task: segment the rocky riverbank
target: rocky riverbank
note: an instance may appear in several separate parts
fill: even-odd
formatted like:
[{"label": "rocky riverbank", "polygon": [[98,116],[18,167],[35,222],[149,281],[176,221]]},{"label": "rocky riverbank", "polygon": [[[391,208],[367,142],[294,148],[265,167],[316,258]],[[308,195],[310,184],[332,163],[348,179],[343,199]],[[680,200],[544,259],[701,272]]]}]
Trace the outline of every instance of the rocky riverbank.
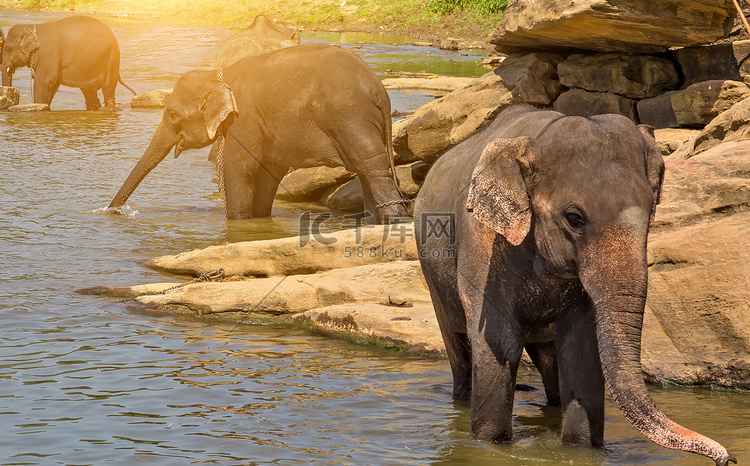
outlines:
[{"label": "rocky riverbank", "polygon": [[[652,381],[750,388],[750,133],[750,67],[750,41],[738,41],[708,45],[729,36],[734,20],[732,1],[691,2],[666,0],[633,3],[620,9],[604,8],[605,0],[573,2],[575,11],[553,9],[557,15],[540,14],[531,0],[517,0],[492,38],[499,50],[511,53],[496,69],[426,105],[394,124],[393,143],[403,190],[413,199],[429,167],[447,150],[470,136],[508,106],[519,102],[550,107],[567,114],[586,116],[601,113],[622,113],[637,122],[653,125],[667,162],[662,198],[649,241],[649,294],[645,318],[642,351],[644,376]],[[222,266],[229,276],[218,282],[192,283],[161,294],[154,294],[175,284],[159,284],[122,289],[99,288],[88,292],[131,296],[141,309],[239,321],[259,312],[324,331],[405,350],[440,354],[442,346],[416,256],[409,224],[339,232],[322,243],[318,237],[222,246],[148,261],[149,267],[196,276]],[[294,200],[317,201],[339,212],[361,210],[362,202],[357,178],[341,169],[318,168],[290,173],[282,183]],[[580,24],[598,25],[580,34]],[[678,2],[680,15],[672,15]]]}]

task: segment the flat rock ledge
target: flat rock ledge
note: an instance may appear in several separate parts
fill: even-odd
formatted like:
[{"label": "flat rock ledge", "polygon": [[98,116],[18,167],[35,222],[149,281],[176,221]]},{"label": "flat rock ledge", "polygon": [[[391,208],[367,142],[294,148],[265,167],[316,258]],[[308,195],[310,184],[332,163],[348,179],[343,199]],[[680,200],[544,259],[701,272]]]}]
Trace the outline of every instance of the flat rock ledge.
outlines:
[{"label": "flat rock ledge", "polygon": [[131,298],[136,311],[184,317],[189,316],[237,323],[269,318],[349,340],[422,355],[443,355],[444,347],[427,288],[422,275],[413,238],[413,223],[386,226],[382,225],[342,231],[321,237],[297,237],[214,246],[173,256],[158,257],[145,262],[149,267],[195,276],[222,266],[227,273],[221,281],[207,282],[158,283],[128,287],[94,287],[79,291],[83,293]]}]

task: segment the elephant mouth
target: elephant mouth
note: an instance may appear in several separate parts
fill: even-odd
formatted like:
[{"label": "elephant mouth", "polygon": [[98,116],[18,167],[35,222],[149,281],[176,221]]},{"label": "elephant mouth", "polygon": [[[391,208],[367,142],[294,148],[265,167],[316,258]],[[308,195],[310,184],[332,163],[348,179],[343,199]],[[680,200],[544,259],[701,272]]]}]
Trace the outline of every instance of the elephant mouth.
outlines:
[{"label": "elephant mouth", "polygon": [[177,143],[175,144],[174,157],[175,159],[178,158],[181,153],[189,148],[187,143],[185,139],[181,134],[180,136],[179,134]]}]

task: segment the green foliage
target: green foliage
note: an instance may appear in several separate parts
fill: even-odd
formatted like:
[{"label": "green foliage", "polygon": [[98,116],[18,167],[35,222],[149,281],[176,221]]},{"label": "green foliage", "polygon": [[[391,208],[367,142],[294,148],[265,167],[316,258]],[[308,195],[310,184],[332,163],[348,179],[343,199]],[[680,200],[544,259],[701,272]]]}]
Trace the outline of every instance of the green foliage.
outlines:
[{"label": "green foliage", "polygon": [[499,13],[504,11],[508,4],[509,0],[428,0],[428,8],[433,12],[442,15],[450,14],[456,11],[472,8],[483,14]]}]

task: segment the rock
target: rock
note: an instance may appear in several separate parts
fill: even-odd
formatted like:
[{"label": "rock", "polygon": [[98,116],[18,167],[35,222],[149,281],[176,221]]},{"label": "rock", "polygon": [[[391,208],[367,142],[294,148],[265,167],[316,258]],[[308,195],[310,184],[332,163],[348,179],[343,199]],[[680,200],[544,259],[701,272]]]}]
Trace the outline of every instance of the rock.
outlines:
[{"label": "rock", "polygon": [[415,305],[407,301],[408,307],[375,303],[360,303],[356,306],[347,304],[328,306],[293,315],[293,321],[304,322],[314,326],[318,331],[335,334],[348,334],[369,335],[376,338],[381,342],[391,342],[400,348],[404,348],[407,352],[434,353],[444,352],[444,344],[431,302],[416,302]]},{"label": "rock", "polygon": [[750,40],[745,40],[708,46],[683,48],[670,52],[669,57],[676,63],[683,77],[683,86],[686,87],[697,82],[715,80],[725,80],[746,81],[750,80],[750,64],[747,60],[750,56]]},{"label": "rock", "polygon": [[214,313],[232,310],[262,312],[281,314],[295,313],[326,306],[349,303],[369,302],[387,304],[389,297],[408,302],[429,300],[418,261],[397,261],[392,263],[374,264],[338,268],[319,273],[307,274],[294,274],[282,277],[259,278],[239,281],[214,282],[190,284],[164,294],[141,296],[138,301],[148,304],[158,305],[179,304],[195,307],[205,313]]},{"label": "rock", "polygon": [[407,198],[412,199],[416,197],[429,169],[429,165],[419,161],[411,164],[398,166],[396,168],[396,174],[399,181],[399,188]]},{"label": "rock", "polygon": [[469,85],[421,107],[409,119],[405,128],[406,136],[399,139],[395,150],[400,154],[412,154],[418,159],[430,164],[449,148],[468,138],[501,110],[512,103],[512,96],[500,77],[492,72],[476,79]]},{"label": "rock", "polygon": [[677,159],[685,159],[693,156],[726,142],[734,142],[750,140],[750,97],[731,107],[730,109],[723,112],[709,123],[702,131],[693,138],[682,145],[671,156]]},{"label": "rock", "polygon": [[355,174],[348,171],[343,167],[323,167],[302,168],[294,170],[286,175],[282,180],[279,186],[276,197],[283,199],[295,201],[317,200],[325,190],[333,186],[338,185],[354,178]]},{"label": "rock", "polygon": [[605,54],[592,55],[574,54],[559,64],[558,69],[560,83],[571,88],[577,88],[595,92],[607,92],[621,95],[629,98],[638,99],[654,97],[668,90],[674,89],[679,83],[679,77],[673,63],[665,58],[645,55]]},{"label": "rock", "polygon": [[50,107],[48,104],[38,103],[32,103],[26,104],[12,106],[7,109],[10,112],[33,112],[50,111]]},{"label": "rock", "polygon": [[722,212],[732,211],[750,205],[750,141],[740,141],[721,144],[688,160],[667,160],[664,186],[662,190],[662,199],[657,211],[655,226],[657,230],[666,227],[676,227],[687,224],[691,224]]},{"label": "rock", "polygon": [[554,109],[564,114],[568,115],[589,116],[610,113],[615,113],[624,115],[632,120],[637,122],[636,111],[636,101],[616,94],[597,92],[591,92],[580,89],[572,89],[561,94],[553,104]]},{"label": "rock", "polygon": [[[319,202],[335,212],[344,213],[362,212],[364,209],[364,199],[362,193],[360,179],[357,177],[340,186],[332,188],[325,192],[319,200]],[[419,190],[429,168],[427,164],[418,161],[405,165],[396,166],[396,172],[399,183],[399,187],[402,192],[407,198],[411,199],[415,198]]]},{"label": "rock", "polygon": [[215,68],[218,69],[227,67],[241,59],[250,56],[255,56],[271,52],[283,48],[300,45],[300,33],[280,23],[276,23],[263,15],[258,15],[249,27],[227,39],[219,48],[216,60]]},{"label": "rock", "polygon": [[151,268],[172,273],[197,276],[205,272],[223,268],[227,276],[237,275],[261,277],[268,277],[321,271],[396,260],[413,260],[418,257],[413,238],[413,224],[409,223],[390,225],[369,225],[328,234],[315,230],[315,224],[300,224],[300,231],[310,234],[295,237],[271,240],[234,243],[224,246],[213,246],[204,249],[153,258],[144,263]]},{"label": "rock", "polygon": [[701,132],[698,130],[679,128],[665,128],[663,129],[655,129],[655,135],[656,141],[663,155],[668,156],[678,149],[683,144],[690,140],[695,138]]},{"label": "rock", "polygon": [[20,94],[19,90],[17,88],[9,86],[0,86],[0,110],[2,110],[15,106],[19,104]]},{"label": "rock", "polygon": [[149,92],[136,95],[131,100],[131,108],[165,108],[168,99],[172,92],[170,88],[169,90],[156,90]]},{"label": "rock", "polygon": [[495,69],[495,73],[503,79],[505,85],[511,92],[514,103],[526,103],[534,105],[548,105],[553,102],[560,92],[560,83],[558,79],[557,66],[564,58],[560,56],[546,53],[532,53],[528,54],[514,54],[509,56]]},{"label": "rock", "polygon": [[433,90],[452,91],[464,87],[473,82],[475,78],[467,77],[433,76],[435,77],[415,78],[402,77],[400,78],[386,78],[381,81],[386,89],[422,89]]},{"label": "rock", "polygon": [[606,52],[645,53],[663,52],[674,46],[688,46],[706,44],[727,36],[732,27],[736,12],[731,0],[636,0],[632,1],[616,0],[572,0],[565,2],[553,0],[518,0],[509,3],[502,19],[490,39],[498,51],[508,54],[523,51],[566,51],[578,49]]},{"label": "rock", "polygon": [[750,388],[750,321],[748,317],[750,298],[750,213],[746,208],[750,203],[750,141],[722,144],[689,160],[667,160],[661,203],[658,207],[655,224],[649,239],[649,287],[642,342],[642,365],[648,379],[657,382],[667,381],[687,384],[706,383],[739,388]]},{"label": "rock", "polygon": [[750,96],[750,88],[742,82],[717,80],[697,83],[690,86],[683,90],[669,92],[654,98],[641,100],[637,105],[638,113],[641,122],[658,128],[675,127],[683,126],[688,127],[701,127],[707,124],[721,113],[727,110],[740,101]]},{"label": "rock", "polygon": [[506,56],[494,56],[485,59],[480,62],[478,66],[486,67],[487,68],[494,69],[498,66],[505,60]]},{"label": "rock", "polygon": [[417,156],[409,149],[407,141],[408,139],[407,127],[410,121],[409,117],[394,122],[392,126],[392,138],[395,163],[401,164],[413,162],[418,160]]},{"label": "rock", "polygon": [[358,177],[355,178],[345,183],[340,186],[334,187],[324,193],[319,202],[335,212],[342,213],[364,212],[364,200],[360,181]]},{"label": "rock", "polygon": [[448,38],[448,39],[441,40],[439,44],[439,48],[442,50],[459,50],[460,48],[458,40],[452,38]]}]

